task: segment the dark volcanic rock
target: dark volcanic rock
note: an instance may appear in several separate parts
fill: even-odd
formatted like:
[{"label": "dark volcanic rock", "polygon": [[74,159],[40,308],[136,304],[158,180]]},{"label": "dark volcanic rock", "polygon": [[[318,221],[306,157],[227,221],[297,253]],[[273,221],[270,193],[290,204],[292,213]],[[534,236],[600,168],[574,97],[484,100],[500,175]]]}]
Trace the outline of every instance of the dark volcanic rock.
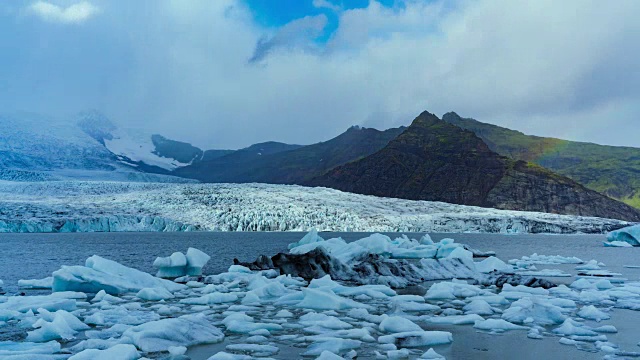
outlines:
[{"label": "dark volcanic rock", "polygon": [[421,283],[428,280],[439,280],[455,278],[474,278],[478,275],[476,271],[459,259],[424,259],[419,262],[407,260],[390,259],[374,254],[368,254],[354,260],[348,264],[343,263],[326,252],[323,248],[319,247],[305,254],[299,254],[280,253],[270,258],[263,255],[259,256],[257,260],[251,263],[243,263],[234,258],[234,264],[245,266],[252,270],[263,270],[276,269],[281,273],[310,280],[330,275],[333,280],[338,280],[361,284],[382,284],[398,288]]},{"label": "dark volcanic rock", "polygon": [[535,211],[573,215],[602,217],[632,221],[640,221],[640,211],[582,186],[572,180],[535,165],[521,161],[515,161],[494,152],[474,133],[443,121],[431,113],[422,112],[405,131],[381,150],[360,160],[343,165],[309,181],[307,185],[328,187],[350,192],[385,197],[435,201],[512,210]]},{"label": "dark volcanic rock", "polygon": [[507,283],[514,286],[521,285],[532,287],[540,287],[548,289],[557,285],[547,280],[513,274],[508,274],[497,272],[485,275],[477,272],[472,264],[458,258],[432,259],[424,259],[417,261],[390,259],[376,254],[368,254],[354,260],[348,264],[343,263],[326,252],[323,248],[319,247],[305,254],[298,254],[280,253],[270,258],[263,255],[259,256],[256,261],[249,263],[243,263],[234,258],[234,264],[244,266],[255,271],[275,269],[283,275],[289,275],[310,280],[320,278],[329,275],[332,279],[359,284],[382,284],[396,288],[400,288],[423,283],[427,281],[453,279],[472,279],[477,283],[484,286],[496,285],[501,288]]},{"label": "dark volcanic rock", "polygon": [[524,276],[516,274],[508,274],[496,271],[495,271],[487,275],[478,279],[478,284],[486,286],[496,285],[497,287],[502,288],[507,284],[514,286],[522,285],[533,288],[540,288],[549,289],[557,286],[558,285],[548,280],[529,276]]},{"label": "dark volcanic rock", "polygon": [[284,253],[279,253],[270,258],[263,255],[259,256],[256,261],[249,263],[242,263],[235,259],[233,264],[245,266],[252,270],[260,270],[277,269],[281,273],[303,278],[307,280],[323,277],[327,275],[332,275],[337,279],[339,275],[349,272],[348,268],[338,260],[332,257],[325,251],[321,248],[317,248],[305,254],[299,255]]}]

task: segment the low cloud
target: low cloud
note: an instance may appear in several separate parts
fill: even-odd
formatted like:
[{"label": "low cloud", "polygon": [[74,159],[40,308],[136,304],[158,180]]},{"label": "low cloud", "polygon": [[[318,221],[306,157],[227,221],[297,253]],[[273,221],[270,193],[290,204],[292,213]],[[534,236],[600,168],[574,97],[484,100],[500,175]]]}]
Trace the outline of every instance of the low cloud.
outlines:
[{"label": "low cloud", "polygon": [[32,4],[28,7],[29,12],[45,21],[66,24],[79,24],[88,20],[99,13],[99,8],[86,1],[80,2],[66,7],[60,6],[44,1],[39,1]]}]

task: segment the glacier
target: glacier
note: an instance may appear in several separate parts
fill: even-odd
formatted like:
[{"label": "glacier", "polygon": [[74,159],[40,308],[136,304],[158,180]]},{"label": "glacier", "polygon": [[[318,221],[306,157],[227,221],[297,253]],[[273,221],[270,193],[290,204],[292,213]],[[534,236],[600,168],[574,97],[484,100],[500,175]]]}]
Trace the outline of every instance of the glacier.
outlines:
[{"label": "glacier", "polygon": [[159,156],[152,142],[152,135],[135,129],[120,129],[102,115],[94,111],[88,111],[70,119],[65,119],[29,113],[0,114],[0,126],[3,130],[0,134],[0,179],[12,181],[57,181],[64,180],[166,182],[182,183],[195,181],[167,175],[168,171],[187,164],[168,157]]},{"label": "glacier", "polygon": [[48,181],[34,182],[0,181],[0,232],[106,232],[129,231],[307,231],[313,228],[323,231],[388,232],[540,233],[570,234],[575,233],[607,233],[633,224],[624,221],[543,213],[500,210],[435,202],[395,199],[353,194],[325,188],[313,188],[291,185],[247,184],[201,184],[145,183],[106,181]]}]

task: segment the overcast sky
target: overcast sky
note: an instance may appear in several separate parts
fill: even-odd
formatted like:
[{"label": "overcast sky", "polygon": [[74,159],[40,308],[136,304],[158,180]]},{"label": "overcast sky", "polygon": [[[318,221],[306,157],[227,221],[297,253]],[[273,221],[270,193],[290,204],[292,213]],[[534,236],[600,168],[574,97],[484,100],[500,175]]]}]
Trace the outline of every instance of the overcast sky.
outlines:
[{"label": "overcast sky", "polygon": [[236,148],[267,140],[306,144],[329,139],[354,124],[380,128],[407,124],[423,109],[440,115],[448,111],[534,134],[620,145],[640,146],[640,20],[640,1],[474,0],[470,1],[374,0],[66,0],[30,1],[0,1],[0,112],[30,111],[70,118],[84,109],[98,109],[118,124],[144,128],[206,148]]}]

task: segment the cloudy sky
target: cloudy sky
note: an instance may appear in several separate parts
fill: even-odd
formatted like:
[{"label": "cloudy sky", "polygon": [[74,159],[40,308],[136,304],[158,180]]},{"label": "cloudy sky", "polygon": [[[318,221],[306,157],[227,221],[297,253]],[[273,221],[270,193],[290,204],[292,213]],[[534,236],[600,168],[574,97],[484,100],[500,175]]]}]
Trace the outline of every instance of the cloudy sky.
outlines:
[{"label": "cloudy sky", "polygon": [[507,0],[434,1],[422,0],[64,0],[31,1],[18,0],[0,2],[0,112],[29,111],[69,118],[83,109],[98,109],[120,124],[144,128],[208,148],[236,148],[267,140],[306,144],[331,138],[354,124],[380,128],[407,124],[423,109],[440,115],[449,111],[534,134],[620,145],[639,146],[640,104],[640,0],[599,1]]}]

